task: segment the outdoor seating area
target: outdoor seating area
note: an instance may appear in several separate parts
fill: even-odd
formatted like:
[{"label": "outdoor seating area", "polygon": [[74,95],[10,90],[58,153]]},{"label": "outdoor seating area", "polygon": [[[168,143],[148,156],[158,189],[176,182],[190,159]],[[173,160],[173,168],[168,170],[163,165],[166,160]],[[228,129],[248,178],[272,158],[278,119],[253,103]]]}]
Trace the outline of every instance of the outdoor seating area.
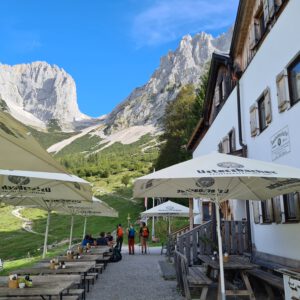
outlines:
[{"label": "outdoor seating area", "polygon": [[71,255],[66,253],[62,253],[53,259],[44,259],[30,267],[18,269],[11,271],[15,275],[5,276],[0,276],[0,300],[11,299],[22,299],[26,300],[37,299],[46,299],[83,300],[88,299],[88,294],[91,288],[96,282],[102,274],[110,259],[110,247],[104,246],[94,246],[90,249],[86,249],[81,255]]}]

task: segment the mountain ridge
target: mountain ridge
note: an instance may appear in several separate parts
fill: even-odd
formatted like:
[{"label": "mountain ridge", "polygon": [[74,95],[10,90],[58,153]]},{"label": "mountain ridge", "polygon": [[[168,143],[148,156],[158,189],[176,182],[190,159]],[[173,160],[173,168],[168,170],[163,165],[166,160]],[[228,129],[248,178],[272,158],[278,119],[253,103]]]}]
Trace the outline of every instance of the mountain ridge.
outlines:
[{"label": "mountain ridge", "polygon": [[135,141],[145,134],[156,134],[161,132],[161,123],[167,103],[174,100],[182,87],[189,84],[196,86],[213,52],[226,52],[229,48],[232,32],[232,27],[229,31],[215,38],[211,35],[204,32],[199,33],[193,36],[185,35],[181,40],[176,50],[172,51],[161,57],[159,66],[155,69],[149,80],[143,85],[134,89],[131,93],[108,114],[99,118],[92,118],[80,112],[77,102],[76,86],[74,79],[63,68],[40,61],[29,64],[23,64],[12,66],[0,64],[0,99],[4,100],[8,111],[18,120],[40,131],[50,130],[68,132],[74,131],[78,132],[64,141],[58,141],[48,149],[52,152],[58,152],[81,136],[82,129],[88,136],[98,136],[102,144],[108,143],[119,142],[126,144],[128,140]]}]

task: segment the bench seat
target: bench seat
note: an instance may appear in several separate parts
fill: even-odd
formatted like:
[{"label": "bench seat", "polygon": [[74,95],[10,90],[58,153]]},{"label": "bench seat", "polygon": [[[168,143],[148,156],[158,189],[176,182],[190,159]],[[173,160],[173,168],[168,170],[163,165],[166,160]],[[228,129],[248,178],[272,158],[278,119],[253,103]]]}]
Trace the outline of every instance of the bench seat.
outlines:
[{"label": "bench seat", "polygon": [[189,267],[188,270],[188,274],[187,278],[190,286],[203,286],[210,285],[212,282],[212,280],[205,275],[201,270],[199,267]]},{"label": "bench seat", "polygon": [[[23,296],[19,297],[0,297],[0,300],[23,300],[41,300],[41,297],[39,296],[35,296],[29,297],[31,296],[26,297],[22,297]],[[63,298],[65,300],[78,300],[79,298],[79,296],[73,295],[64,295]],[[51,299],[54,300],[59,300],[59,297],[55,296],[52,296]]]},{"label": "bench seat", "polygon": [[248,270],[247,273],[252,276],[258,278],[263,281],[269,284],[270,285],[275,287],[281,290],[284,290],[284,286],[283,279],[282,277],[278,276],[266,271],[259,269],[251,269],[253,270]]},{"label": "bench seat", "polygon": [[184,292],[185,298],[188,300],[192,299],[191,297],[190,288],[195,288],[201,290],[200,300],[206,300],[207,296],[208,288],[212,283],[212,282],[202,271],[201,267],[194,266],[189,268],[188,264],[187,259],[184,255],[179,252],[175,250],[174,252],[175,266],[177,280],[180,287]]}]

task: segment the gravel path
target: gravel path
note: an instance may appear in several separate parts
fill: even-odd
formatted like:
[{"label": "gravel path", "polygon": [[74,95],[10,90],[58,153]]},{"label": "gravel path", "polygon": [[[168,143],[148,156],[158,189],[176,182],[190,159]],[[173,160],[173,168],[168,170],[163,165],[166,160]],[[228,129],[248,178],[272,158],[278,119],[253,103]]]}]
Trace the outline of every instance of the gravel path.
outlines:
[{"label": "gravel path", "polygon": [[[150,254],[146,255],[141,255],[137,246],[135,255],[129,255],[126,253],[122,253],[123,259],[119,262],[115,263],[110,263],[87,295],[87,300],[99,300],[103,299],[118,300],[157,300],[161,299],[166,300],[183,300],[184,298],[177,293],[176,285],[176,281],[167,281],[162,278],[161,275],[158,261],[165,259],[165,256],[160,256],[160,249],[150,249]],[[122,251],[122,252],[126,251],[126,245]]]}]

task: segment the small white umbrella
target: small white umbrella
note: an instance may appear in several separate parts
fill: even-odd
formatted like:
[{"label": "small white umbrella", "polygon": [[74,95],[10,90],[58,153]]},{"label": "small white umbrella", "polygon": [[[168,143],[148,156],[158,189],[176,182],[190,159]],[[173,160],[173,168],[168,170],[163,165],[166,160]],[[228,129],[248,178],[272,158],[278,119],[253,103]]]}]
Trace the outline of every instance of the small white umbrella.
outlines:
[{"label": "small white umbrella", "polygon": [[213,153],[208,155],[202,156],[164,169],[137,179],[134,184],[134,197],[149,197],[200,198],[206,198],[215,203],[216,207],[217,230],[219,254],[220,266],[221,292],[222,299],[225,299],[225,289],[223,263],[222,243],[220,229],[220,221],[219,208],[220,202],[230,199],[253,200],[265,200],[283,194],[294,192],[300,190],[300,169],[249,159],[218,153]]},{"label": "small white umbrella", "polygon": [[50,223],[51,211],[56,210],[60,210],[63,206],[70,205],[83,205],[91,203],[85,200],[81,200],[55,199],[57,200],[41,198],[33,197],[24,197],[20,196],[16,197],[0,197],[0,201],[8,205],[19,206],[29,207],[34,208],[39,208],[47,211],[47,218],[45,232],[43,251],[42,257],[45,258],[47,252],[48,236]]},{"label": "small white umbrella", "polygon": [[159,216],[163,216],[168,217],[169,224],[168,229],[170,235],[171,232],[171,226],[170,217],[175,217],[173,216],[180,217],[189,217],[189,208],[187,207],[171,201],[170,200],[163,203],[152,208],[141,213],[141,216],[152,217]]},{"label": "small white umbrella", "polygon": [[93,202],[89,203],[83,202],[85,203],[71,204],[66,204],[57,208],[56,211],[62,213],[71,215],[71,226],[70,231],[69,248],[71,248],[72,239],[73,233],[74,215],[78,215],[83,216],[85,217],[83,235],[84,238],[86,230],[87,217],[91,216],[108,217],[118,217],[118,212],[116,211],[111,207],[103,201],[97,198],[93,197]]}]

